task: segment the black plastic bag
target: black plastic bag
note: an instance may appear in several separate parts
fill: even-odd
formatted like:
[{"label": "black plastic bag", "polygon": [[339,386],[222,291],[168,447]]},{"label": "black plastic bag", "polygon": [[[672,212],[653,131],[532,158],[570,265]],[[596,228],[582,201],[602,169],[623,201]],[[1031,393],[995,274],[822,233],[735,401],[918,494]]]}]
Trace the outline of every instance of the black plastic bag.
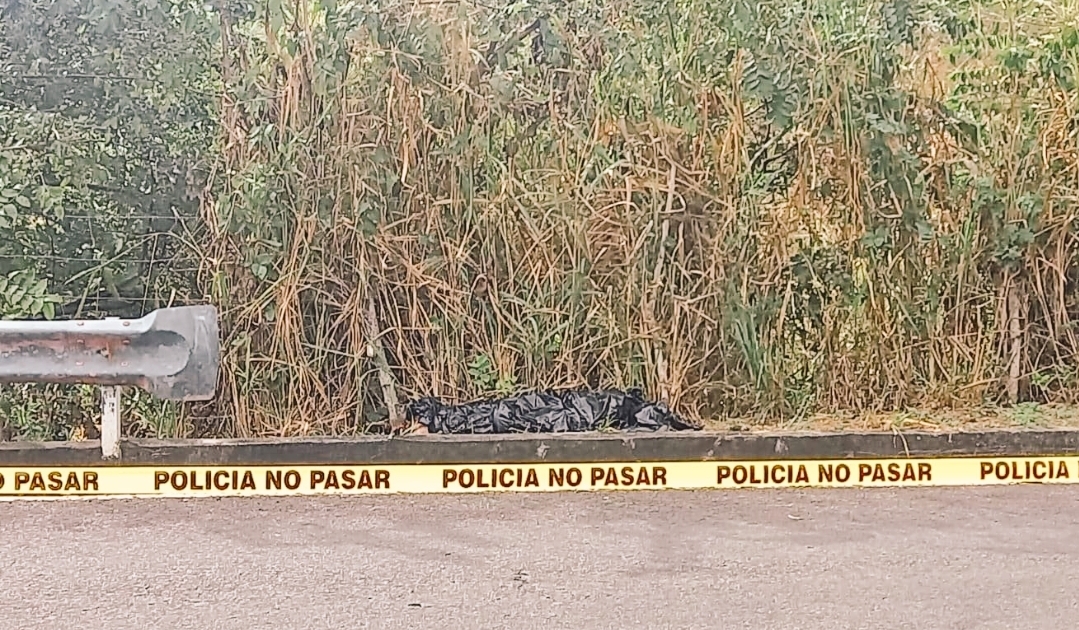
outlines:
[{"label": "black plastic bag", "polygon": [[605,428],[620,430],[684,430],[697,428],[669,410],[665,404],[646,401],[640,390],[632,389],[626,392],[614,390],[594,391],[577,390],[532,392],[510,397],[448,406],[436,398],[426,397],[412,401],[406,407],[406,419],[424,425],[429,433],[462,434],[544,433],[596,431]]}]

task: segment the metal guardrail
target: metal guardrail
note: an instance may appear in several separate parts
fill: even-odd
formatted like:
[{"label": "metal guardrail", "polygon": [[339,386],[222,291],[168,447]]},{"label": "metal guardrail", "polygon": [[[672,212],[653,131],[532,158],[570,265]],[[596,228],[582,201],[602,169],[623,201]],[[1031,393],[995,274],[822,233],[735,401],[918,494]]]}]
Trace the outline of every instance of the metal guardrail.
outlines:
[{"label": "metal guardrail", "polygon": [[119,402],[122,386],[137,386],[162,399],[182,401],[199,401],[212,399],[216,391],[220,358],[219,328],[216,308],[211,305],[159,309],[139,319],[120,319],[60,321],[0,321],[0,383],[63,383],[99,385],[102,389],[101,449],[104,458],[119,458],[120,413]]}]

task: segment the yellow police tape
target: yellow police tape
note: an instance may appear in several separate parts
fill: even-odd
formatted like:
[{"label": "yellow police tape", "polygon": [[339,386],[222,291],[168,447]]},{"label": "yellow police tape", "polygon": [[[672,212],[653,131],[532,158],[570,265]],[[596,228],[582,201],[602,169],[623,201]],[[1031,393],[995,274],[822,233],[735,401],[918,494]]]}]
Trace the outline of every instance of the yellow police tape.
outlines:
[{"label": "yellow police tape", "polygon": [[918,487],[996,485],[1026,483],[1079,483],[1079,457],[963,458],[776,461],[536,464],[297,466],[114,466],[62,468],[0,467],[0,500],[93,497],[205,497],[386,494],[403,493],[467,493],[513,491],[537,492],[614,490],[854,487]]}]

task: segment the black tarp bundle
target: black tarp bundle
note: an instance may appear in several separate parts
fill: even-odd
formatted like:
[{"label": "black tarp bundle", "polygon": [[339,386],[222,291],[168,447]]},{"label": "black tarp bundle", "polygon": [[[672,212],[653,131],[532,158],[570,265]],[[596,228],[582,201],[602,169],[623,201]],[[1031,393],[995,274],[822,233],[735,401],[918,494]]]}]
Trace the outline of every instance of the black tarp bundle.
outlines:
[{"label": "black tarp bundle", "polygon": [[592,431],[606,428],[618,430],[684,430],[697,428],[669,410],[665,404],[646,401],[640,390],[632,389],[626,392],[614,390],[594,391],[575,390],[532,392],[510,397],[448,406],[436,398],[426,397],[412,401],[406,407],[406,419],[425,426],[429,433],[460,434],[543,433]]}]

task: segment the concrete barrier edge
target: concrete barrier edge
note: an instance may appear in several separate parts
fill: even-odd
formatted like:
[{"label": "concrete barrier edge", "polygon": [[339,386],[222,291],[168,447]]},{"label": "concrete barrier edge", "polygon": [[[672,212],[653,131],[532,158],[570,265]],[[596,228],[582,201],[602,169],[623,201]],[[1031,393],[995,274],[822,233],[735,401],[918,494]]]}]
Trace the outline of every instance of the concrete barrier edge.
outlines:
[{"label": "concrete barrier edge", "polygon": [[446,436],[192,440],[124,439],[121,443],[121,459],[103,461],[98,441],[33,443],[25,442],[0,443],[0,466],[184,466],[399,464],[504,464],[606,462],[667,462],[690,461],[889,458],[1062,456],[1079,454],[1079,430],[1056,429],[1052,430],[997,430],[941,433],[921,432],[781,433],[770,434],[690,432],[502,435],[498,436]]}]

